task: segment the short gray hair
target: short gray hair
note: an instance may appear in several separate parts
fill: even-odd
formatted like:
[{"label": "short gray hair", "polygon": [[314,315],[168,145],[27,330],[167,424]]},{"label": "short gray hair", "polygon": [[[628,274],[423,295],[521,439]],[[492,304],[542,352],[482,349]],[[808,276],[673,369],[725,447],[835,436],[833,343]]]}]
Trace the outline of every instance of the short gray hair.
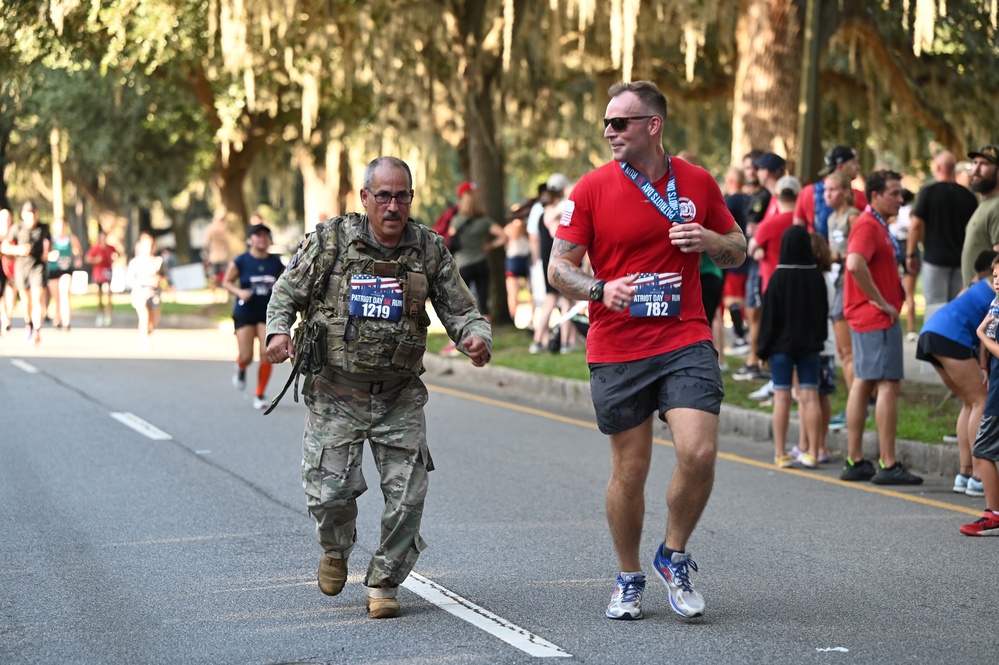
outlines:
[{"label": "short gray hair", "polygon": [[374,176],[375,171],[381,166],[386,165],[405,171],[408,178],[409,188],[412,189],[413,185],[413,180],[411,171],[408,165],[402,160],[396,157],[388,156],[379,156],[370,162],[365,169],[363,181],[363,188],[370,189]]}]

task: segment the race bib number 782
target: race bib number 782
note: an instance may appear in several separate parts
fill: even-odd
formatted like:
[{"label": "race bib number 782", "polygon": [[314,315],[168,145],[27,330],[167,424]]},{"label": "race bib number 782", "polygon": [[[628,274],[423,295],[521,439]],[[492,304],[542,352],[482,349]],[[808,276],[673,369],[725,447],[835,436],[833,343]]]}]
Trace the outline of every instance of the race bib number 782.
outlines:
[{"label": "race bib number 782", "polygon": [[667,317],[680,315],[682,277],[680,273],[667,272],[665,273],[645,273],[639,274],[635,282],[636,292],[629,309],[630,317]]}]

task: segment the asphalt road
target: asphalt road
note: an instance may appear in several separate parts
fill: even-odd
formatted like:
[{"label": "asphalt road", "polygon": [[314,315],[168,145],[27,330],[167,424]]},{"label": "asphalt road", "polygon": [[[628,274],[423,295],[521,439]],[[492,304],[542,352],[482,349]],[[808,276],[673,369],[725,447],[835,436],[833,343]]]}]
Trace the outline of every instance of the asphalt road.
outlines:
[{"label": "asphalt road", "polygon": [[[40,347],[28,347],[17,335],[0,340],[0,663],[529,663],[548,656],[586,663],[926,663],[987,661],[997,612],[996,539],[966,538],[956,528],[981,512],[982,500],[952,494],[947,478],[929,478],[925,486],[894,491],[836,481],[837,467],[812,472],[773,469],[770,442],[723,438],[714,494],[689,547],[700,569],[692,578],[708,604],[705,618],[687,622],[669,610],[663,589],[650,584],[643,622],[613,622],[602,616],[616,570],[602,507],[609,464],[606,439],[595,430],[591,411],[490,382],[487,371],[475,383],[441,375],[425,377],[432,393],[426,414],[435,464],[422,534],[429,544],[401,595],[403,618],[379,621],[367,619],[360,580],[376,543],[381,502],[369,456],[365,467],[372,488],[360,500],[359,540],[345,592],[332,599],[319,594],[314,579],[319,553],[299,482],[300,442],[305,409],[289,397],[267,418],[229,384],[235,345],[231,335],[209,330],[160,330],[144,350],[131,329],[48,331]],[[650,560],[665,523],[663,495],[674,462],[667,429],[659,429],[647,495],[646,560]],[[275,368],[272,394],[288,374],[286,365]]]}]

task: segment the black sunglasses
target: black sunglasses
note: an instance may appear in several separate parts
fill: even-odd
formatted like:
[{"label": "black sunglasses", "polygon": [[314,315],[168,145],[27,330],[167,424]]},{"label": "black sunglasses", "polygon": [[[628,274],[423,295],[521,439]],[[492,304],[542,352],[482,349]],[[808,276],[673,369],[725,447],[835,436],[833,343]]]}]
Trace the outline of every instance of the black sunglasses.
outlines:
[{"label": "black sunglasses", "polygon": [[368,189],[367,190],[379,205],[386,205],[390,203],[393,198],[401,205],[408,205],[413,201],[414,195],[410,192],[401,192],[394,195],[384,192],[375,193]]},{"label": "black sunglasses", "polygon": [[605,128],[609,126],[615,131],[622,131],[626,129],[631,120],[641,120],[656,117],[652,115],[645,115],[641,116],[620,117],[608,118],[604,118],[603,123]]}]

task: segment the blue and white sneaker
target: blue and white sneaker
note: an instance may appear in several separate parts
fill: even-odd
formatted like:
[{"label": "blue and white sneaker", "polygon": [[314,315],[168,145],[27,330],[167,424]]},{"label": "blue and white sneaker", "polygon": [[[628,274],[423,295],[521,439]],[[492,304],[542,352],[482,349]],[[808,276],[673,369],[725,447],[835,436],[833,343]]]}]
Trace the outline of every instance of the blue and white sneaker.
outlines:
[{"label": "blue and white sneaker", "polygon": [[697,571],[698,567],[688,554],[677,552],[673,554],[671,560],[667,560],[663,555],[661,545],[653,562],[656,573],[667,588],[672,609],[680,615],[686,618],[698,617],[704,614],[705,604],[702,595],[694,590],[689,579],[689,570]]},{"label": "blue and white sneaker", "polygon": [[982,480],[974,476],[968,479],[965,495],[975,497],[980,497],[984,496],[984,489]]},{"label": "blue and white sneaker", "polygon": [[954,493],[964,494],[966,493],[971,476],[959,473],[955,478],[953,489]]},{"label": "blue and white sneaker", "polygon": [[641,606],[642,594],[646,585],[646,579],[644,574],[617,576],[611,600],[605,612],[607,617],[613,619],[634,620],[641,619],[643,615]]}]

